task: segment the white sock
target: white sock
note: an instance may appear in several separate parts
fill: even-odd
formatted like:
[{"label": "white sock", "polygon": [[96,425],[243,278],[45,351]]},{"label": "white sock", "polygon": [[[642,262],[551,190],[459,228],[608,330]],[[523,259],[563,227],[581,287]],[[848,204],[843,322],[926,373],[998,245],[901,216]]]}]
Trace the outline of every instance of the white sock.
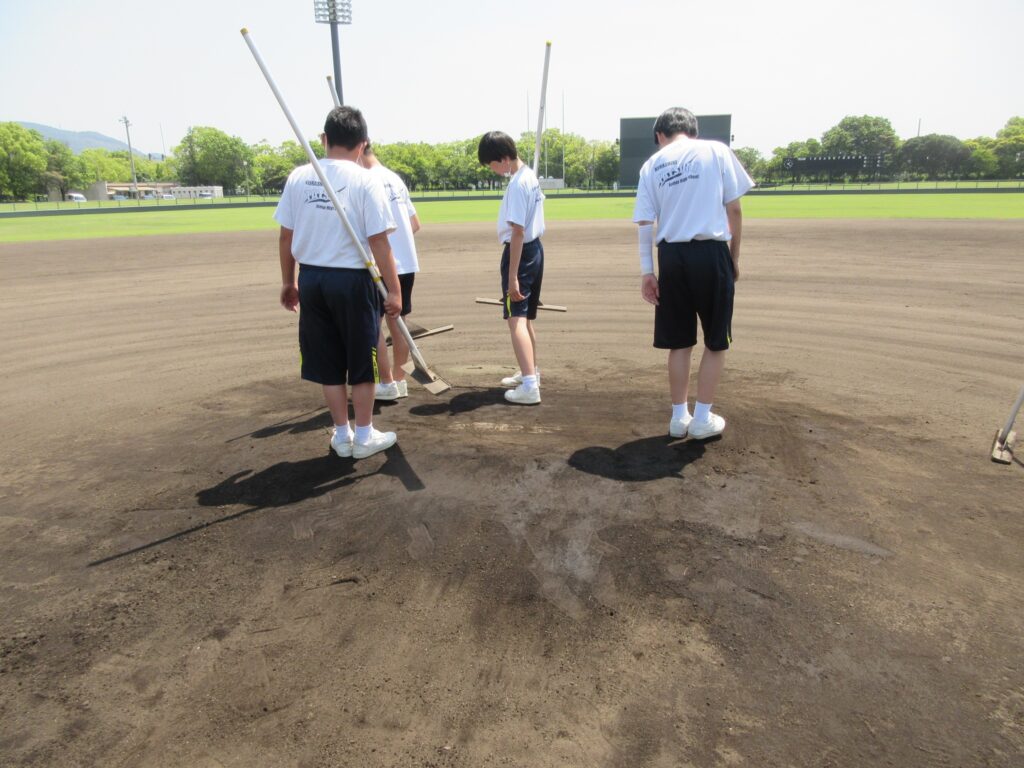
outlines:
[{"label": "white sock", "polygon": [[539,376],[535,374],[533,375],[524,375],[522,382],[523,390],[530,391],[537,389],[539,385]]},{"label": "white sock", "polygon": [[710,420],[710,417],[712,405],[711,403],[703,403],[698,400],[695,404],[693,417],[695,421],[704,423]]},{"label": "white sock", "polygon": [[364,445],[370,441],[374,430],[372,423],[364,427],[357,425],[355,429],[355,442]]},{"label": "white sock", "polygon": [[687,402],[677,404],[673,402],[672,407],[672,420],[686,420],[691,418]]},{"label": "white sock", "polygon": [[342,425],[335,425],[335,433],[334,437],[337,442],[344,442],[351,441],[353,437],[353,433],[349,424],[347,421]]}]

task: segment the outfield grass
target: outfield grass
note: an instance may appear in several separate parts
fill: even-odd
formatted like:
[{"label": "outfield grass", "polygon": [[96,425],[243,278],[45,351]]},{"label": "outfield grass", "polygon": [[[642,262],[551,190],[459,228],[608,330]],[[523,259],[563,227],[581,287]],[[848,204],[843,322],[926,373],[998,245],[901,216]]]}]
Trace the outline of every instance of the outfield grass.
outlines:
[{"label": "outfield grass", "polygon": [[[968,194],[749,196],[743,202],[745,218],[928,219],[1024,219],[1024,194],[1004,193],[972,193]],[[276,229],[271,207],[222,209],[208,208],[114,214],[51,216],[0,219],[0,242],[12,242],[262,230]],[[544,204],[547,221],[606,219],[632,219],[633,198],[551,198]],[[498,200],[478,201],[424,201],[417,203],[420,218],[427,225],[432,222],[492,222],[497,215]]]}]

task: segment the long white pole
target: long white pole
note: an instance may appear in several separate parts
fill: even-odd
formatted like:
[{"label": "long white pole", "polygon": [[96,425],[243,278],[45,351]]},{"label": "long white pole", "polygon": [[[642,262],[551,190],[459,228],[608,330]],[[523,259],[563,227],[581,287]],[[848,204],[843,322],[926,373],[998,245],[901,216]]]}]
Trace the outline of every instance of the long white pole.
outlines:
[{"label": "long white pole", "polygon": [[[247,29],[243,28],[241,33],[245,41],[284,113],[307,157],[320,180],[325,193],[329,198],[345,229],[355,244],[363,261],[382,297],[386,299],[388,294],[380,273],[372,255],[364,249],[345,212],[334,190],[293,115],[287,105]],[[396,323],[409,347],[411,357],[416,368],[432,380],[440,381],[430,370],[418,349],[406,325],[401,317],[396,317]]]},{"label": "long white pole", "polygon": [[1024,403],[1024,387],[1022,387],[1005,425],[1000,432],[999,440],[1004,443],[1009,438],[1009,434],[1013,426],[1016,417],[1021,408]]},{"label": "long white pole", "polygon": [[540,151],[545,123],[546,93],[548,78],[549,66],[552,42],[548,41],[546,44],[538,118],[538,124],[535,142],[535,147],[533,167],[534,172],[539,176],[540,172],[539,165]]},{"label": "long white pole", "polygon": [[332,98],[335,107],[339,107],[343,105],[342,104],[339,96],[335,88],[332,76],[328,75],[326,78]]}]

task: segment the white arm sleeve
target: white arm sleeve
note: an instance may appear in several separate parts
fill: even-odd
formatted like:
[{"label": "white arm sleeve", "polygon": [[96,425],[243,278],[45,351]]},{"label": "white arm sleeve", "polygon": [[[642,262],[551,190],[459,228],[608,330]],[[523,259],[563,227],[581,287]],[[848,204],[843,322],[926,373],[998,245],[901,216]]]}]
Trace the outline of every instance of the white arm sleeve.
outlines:
[{"label": "white arm sleeve", "polygon": [[653,258],[652,254],[653,244],[653,224],[640,224],[638,228],[639,251],[641,271],[642,275],[654,273]]}]

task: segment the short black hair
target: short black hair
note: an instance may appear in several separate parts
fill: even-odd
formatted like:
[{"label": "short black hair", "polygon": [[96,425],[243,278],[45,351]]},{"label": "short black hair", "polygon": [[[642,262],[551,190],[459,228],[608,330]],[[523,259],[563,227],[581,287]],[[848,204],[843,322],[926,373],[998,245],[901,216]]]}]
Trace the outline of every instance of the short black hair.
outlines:
[{"label": "short black hair", "polygon": [[338,106],[329,112],[324,125],[324,131],[329,147],[341,146],[349,150],[368,140],[368,131],[366,122],[360,110],[347,106]]},{"label": "short black hair", "polygon": [[694,139],[698,134],[698,122],[696,117],[690,110],[679,107],[674,107],[666,110],[658,117],[654,125],[655,143],[657,143],[657,134],[660,133],[670,138],[680,133]]},{"label": "short black hair", "polygon": [[491,131],[481,137],[478,148],[478,158],[480,163],[485,166],[492,162],[499,162],[507,158],[514,159],[518,158],[517,148],[514,140],[508,135],[499,131]]}]

